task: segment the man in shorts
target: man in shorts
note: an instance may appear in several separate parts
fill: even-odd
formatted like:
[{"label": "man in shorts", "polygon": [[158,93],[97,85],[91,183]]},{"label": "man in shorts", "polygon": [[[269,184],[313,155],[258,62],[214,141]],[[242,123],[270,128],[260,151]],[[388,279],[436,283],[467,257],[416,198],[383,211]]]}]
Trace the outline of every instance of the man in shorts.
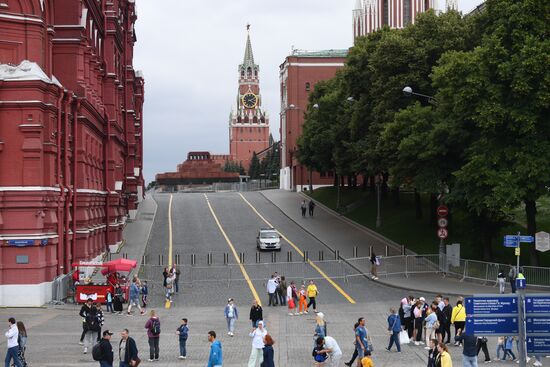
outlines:
[{"label": "man in shorts", "polygon": [[358,320],[359,326],[355,329],[356,341],[356,347],[358,354],[358,367],[361,367],[361,361],[365,355],[366,351],[368,351],[367,331],[365,327],[365,319],[361,316]]}]

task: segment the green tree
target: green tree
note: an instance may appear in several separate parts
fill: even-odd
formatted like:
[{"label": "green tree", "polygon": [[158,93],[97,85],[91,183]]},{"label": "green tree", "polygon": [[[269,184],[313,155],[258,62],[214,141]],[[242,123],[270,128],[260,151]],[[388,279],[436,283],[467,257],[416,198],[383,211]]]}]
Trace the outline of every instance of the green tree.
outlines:
[{"label": "green tree", "polygon": [[258,179],[260,176],[260,171],[261,167],[260,166],[260,162],[255,151],[253,154],[248,172],[248,176],[249,175],[251,179]]}]

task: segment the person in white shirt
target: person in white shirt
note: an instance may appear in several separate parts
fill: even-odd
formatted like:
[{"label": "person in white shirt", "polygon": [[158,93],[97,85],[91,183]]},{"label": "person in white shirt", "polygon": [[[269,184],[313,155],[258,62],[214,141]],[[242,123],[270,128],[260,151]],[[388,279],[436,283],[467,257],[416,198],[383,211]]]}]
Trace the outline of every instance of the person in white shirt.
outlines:
[{"label": "person in white shirt", "polygon": [[271,275],[271,279],[268,280],[267,285],[267,292],[269,297],[268,306],[276,306],[277,297],[276,293],[278,285],[275,275]]},{"label": "person in white shirt", "polygon": [[261,365],[263,361],[264,338],[267,334],[267,331],[264,327],[264,322],[259,320],[257,328],[253,328],[251,333],[249,334],[252,339],[252,348],[248,364],[248,367],[257,367]]},{"label": "person in white shirt", "polygon": [[329,367],[339,367],[341,364],[342,352],[338,344],[334,338],[330,336],[321,337],[317,338],[316,342],[318,346],[324,348],[318,353],[326,353],[330,356],[330,361],[328,364]]},{"label": "person in white shirt", "polygon": [[14,364],[18,367],[22,367],[21,361],[20,361],[18,356],[19,348],[18,339],[19,333],[18,329],[16,325],[16,321],[12,316],[9,320],[9,330],[4,334],[7,338],[7,352],[5,360],[5,365],[9,366],[12,359]]}]

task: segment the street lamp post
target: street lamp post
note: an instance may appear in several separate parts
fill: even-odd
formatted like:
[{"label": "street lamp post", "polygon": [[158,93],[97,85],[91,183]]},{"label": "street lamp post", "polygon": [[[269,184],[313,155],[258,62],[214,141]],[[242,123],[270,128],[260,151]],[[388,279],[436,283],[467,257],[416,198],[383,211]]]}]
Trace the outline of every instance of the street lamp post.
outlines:
[{"label": "street lamp post", "polygon": [[409,86],[405,86],[403,89],[403,93],[406,97],[415,96],[426,98],[428,103],[429,103],[435,106],[438,104],[437,100],[432,96],[427,95],[414,92],[412,88]]},{"label": "street lamp post", "polygon": [[382,174],[380,173],[375,176],[377,191],[377,209],[376,228],[380,228],[382,224],[381,211],[381,192]]}]

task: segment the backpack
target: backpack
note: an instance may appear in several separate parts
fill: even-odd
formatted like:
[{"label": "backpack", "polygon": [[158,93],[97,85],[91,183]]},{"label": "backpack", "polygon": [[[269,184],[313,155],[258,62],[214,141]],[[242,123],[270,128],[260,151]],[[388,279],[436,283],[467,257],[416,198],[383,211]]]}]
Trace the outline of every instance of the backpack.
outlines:
[{"label": "backpack", "polygon": [[86,321],[86,326],[87,330],[92,331],[99,331],[99,324],[97,316],[97,314],[89,312],[88,312],[85,319]]},{"label": "backpack", "polygon": [[160,326],[160,322],[158,319],[154,319],[152,320],[151,333],[154,335],[159,335],[161,331]]},{"label": "backpack", "polygon": [[101,361],[103,359],[103,355],[101,347],[101,343],[97,343],[99,344],[94,345],[92,349],[92,354],[93,360],[97,361]]}]

